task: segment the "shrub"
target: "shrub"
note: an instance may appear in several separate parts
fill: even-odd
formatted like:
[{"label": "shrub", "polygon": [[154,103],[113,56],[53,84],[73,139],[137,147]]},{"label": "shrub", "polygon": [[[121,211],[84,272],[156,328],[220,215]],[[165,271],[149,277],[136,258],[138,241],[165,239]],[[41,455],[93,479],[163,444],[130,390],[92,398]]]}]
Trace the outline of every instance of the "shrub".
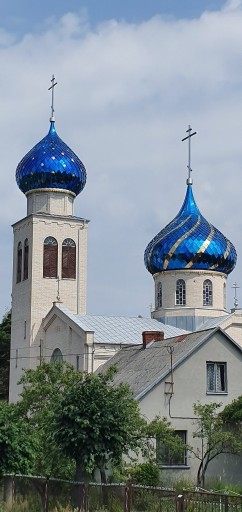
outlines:
[{"label": "shrub", "polygon": [[148,462],[150,463],[142,463],[131,468],[130,467],[130,472],[131,482],[134,483],[142,485],[151,486],[159,486],[160,482],[160,470],[157,464],[153,462]]}]

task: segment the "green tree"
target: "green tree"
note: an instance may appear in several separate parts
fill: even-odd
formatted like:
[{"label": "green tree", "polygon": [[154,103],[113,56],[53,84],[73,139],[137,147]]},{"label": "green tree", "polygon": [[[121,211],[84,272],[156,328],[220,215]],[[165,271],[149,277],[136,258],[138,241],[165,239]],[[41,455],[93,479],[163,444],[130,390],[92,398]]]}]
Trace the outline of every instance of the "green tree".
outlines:
[{"label": "green tree", "polygon": [[237,399],[233,400],[231,404],[229,404],[225,407],[221,413],[221,416],[226,425],[230,427],[234,427],[238,428],[238,426],[241,432],[242,420],[242,396],[239,396]]},{"label": "green tree", "polygon": [[242,448],[241,442],[236,433],[230,429],[227,429],[221,414],[217,413],[222,404],[217,402],[203,405],[198,401],[193,407],[197,418],[195,422],[196,428],[195,432],[193,434],[193,438],[201,441],[200,446],[194,448],[190,445],[189,449],[199,461],[199,464],[197,476],[197,485],[204,487],[205,483],[205,476],[209,463],[219,455],[227,453],[232,454],[238,454]]},{"label": "green tree", "polygon": [[76,480],[87,479],[95,468],[99,468],[103,480],[105,480],[105,469],[108,463],[114,462],[118,464],[123,456],[131,451],[136,452],[141,449],[146,438],[146,423],[140,414],[138,404],[128,386],[122,383],[114,387],[111,382],[115,370],[111,368],[106,374],[80,374],[80,380],[64,390],[61,400],[55,406],[53,422],[54,437],[58,445],[62,447],[65,453],[75,460],[76,466]]},{"label": "green tree", "polygon": [[55,362],[55,364],[43,363],[35,370],[25,370],[20,381],[22,386],[21,399],[18,405],[19,414],[26,420],[34,432],[36,450],[33,471],[37,474],[59,477],[73,477],[75,465],[76,480],[88,479],[95,468],[99,468],[103,482],[105,478],[105,469],[107,465],[119,466],[122,456],[131,452],[135,455],[140,449],[148,461],[155,460],[154,444],[151,439],[157,436],[172,450],[177,450],[177,441],[169,422],[165,419],[156,418],[149,426],[140,414],[139,406],[128,386],[123,384],[114,387],[112,379],[116,369],[111,368],[107,374],[82,374],[66,363]]},{"label": "green tree", "polygon": [[9,312],[4,315],[4,316],[2,321],[0,325],[0,400],[8,400],[9,390],[9,374],[10,352],[11,326],[11,313]]},{"label": "green tree", "polygon": [[47,363],[43,363],[34,370],[30,369],[25,370],[19,382],[23,387],[22,391],[20,395],[21,399],[18,403],[20,414],[27,419],[31,428],[35,431],[36,439],[36,454],[33,472],[37,474],[62,478],[73,478],[74,464],[70,456],[64,456],[63,451],[54,440],[53,433],[51,426],[53,421],[54,409],[57,403],[68,388],[76,385],[81,378],[81,373],[74,370],[72,366],[65,363],[56,362],[55,364]]},{"label": "green tree", "polygon": [[[187,447],[182,440],[177,434],[176,436],[176,431],[172,428],[171,424],[166,417],[161,418],[158,416],[147,425],[147,435],[151,442],[148,446],[148,449],[151,445],[151,452],[149,457],[152,461],[152,446],[155,447],[155,452],[153,448],[153,456],[159,464],[164,463],[164,460],[168,455],[170,459],[176,458],[174,459],[180,458],[187,448]],[[156,441],[152,444],[152,439]]]},{"label": "green tree", "polygon": [[21,417],[17,404],[9,404],[3,401],[0,404],[0,477],[4,473],[13,473],[20,472],[27,473],[32,471],[33,467],[35,450],[34,451],[35,441],[33,433],[27,420]]}]

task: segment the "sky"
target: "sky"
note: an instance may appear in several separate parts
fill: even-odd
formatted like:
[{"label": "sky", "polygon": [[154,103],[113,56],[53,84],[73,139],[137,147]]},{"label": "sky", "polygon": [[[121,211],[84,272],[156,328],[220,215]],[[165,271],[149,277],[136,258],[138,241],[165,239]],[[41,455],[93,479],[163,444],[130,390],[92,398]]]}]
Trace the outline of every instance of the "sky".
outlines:
[{"label": "sky", "polygon": [[[0,317],[11,307],[12,243],[12,224],[26,215],[26,199],[15,184],[15,170],[19,161],[48,132],[51,100],[48,89],[53,72],[58,83],[55,92],[55,113],[57,134],[79,155],[87,170],[87,185],[75,202],[75,215],[90,219],[88,241],[88,314],[149,316],[151,306],[154,302],[153,278],[144,267],[143,254],[147,244],[178,212],[185,196],[187,172],[187,144],[181,142],[189,125],[198,132],[192,141],[192,174],[195,199],[203,215],[235,244],[238,255],[237,266],[228,279],[228,309],[233,306],[234,291],[232,287],[236,281],[242,289],[242,60],[242,0],[195,0],[88,0],[58,0],[35,2],[28,0],[0,0],[0,149],[1,153],[0,222],[1,255],[0,276]],[[238,289],[239,306],[242,306],[242,290]]]}]

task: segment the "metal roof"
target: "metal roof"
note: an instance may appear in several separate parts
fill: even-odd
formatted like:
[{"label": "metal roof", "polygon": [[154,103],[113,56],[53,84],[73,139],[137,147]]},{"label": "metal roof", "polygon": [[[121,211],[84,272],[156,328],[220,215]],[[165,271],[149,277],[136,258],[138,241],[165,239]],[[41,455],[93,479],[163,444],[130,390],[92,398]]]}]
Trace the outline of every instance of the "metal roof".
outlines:
[{"label": "metal roof", "polygon": [[101,344],[118,344],[137,345],[142,342],[142,331],[163,331],[165,339],[173,336],[177,336],[187,333],[188,331],[164,324],[155,319],[140,317],[103,316],[82,315],[72,314],[67,308],[57,305],[58,309],[62,311],[62,312],[85,332],[94,332],[94,342]]},{"label": "metal roof", "polygon": [[[231,314],[227,314],[219,317],[207,319],[202,325],[202,328],[203,330],[217,327],[219,326],[232,315],[234,314],[232,312]],[[201,325],[200,328],[196,330],[201,330]]]}]

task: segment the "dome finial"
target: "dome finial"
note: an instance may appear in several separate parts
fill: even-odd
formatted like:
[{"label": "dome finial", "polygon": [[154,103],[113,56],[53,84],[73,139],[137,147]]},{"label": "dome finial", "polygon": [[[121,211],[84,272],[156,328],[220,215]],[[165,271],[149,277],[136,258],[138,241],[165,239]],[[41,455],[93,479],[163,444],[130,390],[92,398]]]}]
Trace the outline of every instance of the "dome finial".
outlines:
[{"label": "dome finial", "polygon": [[55,121],[54,114],[54,88],[57,84],[57,82],[55,82],[55,77],[53,73],[51,81],[52,85],[47,89],[52,91],[52,98],[51,109],[51,113],[50,122],[54,122]]},{"label": "dome finial", "polygon": [[196,131],[192,133],[192,129],[190,125],[189,125],[187,130],[185,132],[189,134],[184,138],[183,137],[182,141],[188,140],[188,166],[187,164],[188,172],[187,185],[192,185],[192,181],[193,183],[191,176],[192,169],[191,168],[191,137],[197,133]]}]

